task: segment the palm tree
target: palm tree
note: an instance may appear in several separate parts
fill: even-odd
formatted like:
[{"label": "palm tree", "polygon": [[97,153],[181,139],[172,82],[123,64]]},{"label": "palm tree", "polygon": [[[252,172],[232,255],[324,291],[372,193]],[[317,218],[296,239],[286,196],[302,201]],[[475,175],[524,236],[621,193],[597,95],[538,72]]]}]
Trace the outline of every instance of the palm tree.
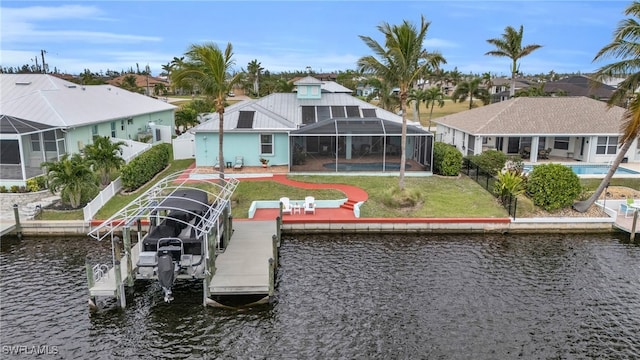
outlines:
[{"label": "palm tree", "polygon": [[94,195],[97,191],[96,177],[90,166],[90,163],[77,154],[70,156],[66,153],[59,161],[53,162],[45,162],[40,165],[46,168],[49,188],[52,193],[60,191],[62,202],[68,201],[72,208],[78,208],[83,198],[87,198]]},{"label": "palm tree", "polygon": [[261,67],[261,63],[255,59],[248,63],[247,70],[247,76],[250,81],[252,81],[253,87],[253,92],[256,97],[260,97],[259,86],[259,79],[261,72],[265,69]]},{"label": "palm tree", "polygon": [[[214,43],[206,43],[202,45],[192,44],[185,54],[188,59],[183,65],[175,70],[173,76],[178,84],[188,79],[198,85],[201,92],[209,98],[213,99],[219,118],[219,144],[218,157],[222,163],[224,158],[223,149],[224,117],[226,95],[231,91],[234,85],[240,81],[242,77],[241,73],[230,74],[231,68],[234,64],[232,44],[228,43],[223,53]],[[220,179],[224,181],[224,166],[220,166]]]},{"label": "palm tree", "polygon": [[400,108],[399,99],[397,95],[392,92],[392,86],[388,82],[375,78],[369,78],[366,83],[372,86],[377,90],[371,94],[371,98],[378,97],[378,102],[377,106],[381,108],[394,113]]},{"label": "palm tree", "polygon": [[484,54],[487,55],[501,57],[507,57],[512,60],[511,73],[512,74],[510,92],[510,97],[513,97],[515,93],[515,88],[516,76],[519,71],[519,67],[518,60],[530,54],[534,51],[542,47],[541,45],[533,44],[522,46],[523,30],[522,24],[518,32],[512,26],[507,26],[501,38],[488,39],[487,42],[495,46],[497,48]]},{"label": "palm tree", "polygon": [[453,102],[461,101],[465,101],[469,97],[469,109],[473,109],[473,100],[474,98],[482,100],[485,105],[489,103],[490,97],[488,91],[480,86],[482,78],[476,78],[469,81],[464,81],[459,84],[458,85],[452,95]]},{"label": "palm tree", "polygon": [[488,92],[490,97],[490,102],[492,102],[492,97],[491,90],[493,86],[492,76],[490,72],[486,72],[482,74],[482,84]]},{"label": "palm tree", "polygon": [[595,191],[587,200],[578,202],[573,205],[574,209],[580,212],[586,212],[596,201],[608,185],[619,165],[622,161],[634,140],[640,136],[640,97],[635,91],[640,85],[640,2],[635,1],[625,9],[625,14],[633,17],[621,21],[614,32],[612,42],[601,49],[595,56],[593,61],[602,60],[609,57],[615,58],[620,60],[599,68],[594,75],[594,79],[599,81],[615,77],[626,78],[618,86],[608,102],[609,107],[628,102],[628,107],[622,120],[622,134],[619,138],[620,148],[608,172]]},{"label": "palm tree", "polygon": [[445,104],[444,98],[444,94],[442,93],[441,88],[437,86],[433,86],[426,90],[426,97],[424,101],[427,108],[430,106],[429,125],[429,131],[431,131],[433,109],[436,104],[440,107],[443,107]]},{"label": "palm tree", "polygon": [[406,20],[400,25],[390,25],[384,22],[376,28],[384,35],[385,41],[383,46],[369,36],[359,36],[375,55],[364,56],[357,61],[360,71],[374,73],[385,81],[396,84],[399,88],[399,95],[402,112],[401,155],[400,163],[399,186],[400,190],[404,190],[405,186],[404,182],[406,153],[406,133],[407,129],[406,106],[410,86],[422,75],[426,73],[425,69],[430,67],[435,69],[440,64],[446,62],[443,56],[438,52],[430,53],[422,48],[430,22],[426,22],[422,15],[419,29]]},{"label": "palm tree", "polygon": [[125,163],[124,159],[121,157],[122,151],[120,147],[126,143],[122,141],[111,142],[110,138],[105,136],[104,137],[96,136],[93,139],[93,144],[86,145],[83,151],[86,159],[91,165],[94,170],[98,171],[101,184],[107,186],[110,182],[110,177],[112,170],[119,170]]}]

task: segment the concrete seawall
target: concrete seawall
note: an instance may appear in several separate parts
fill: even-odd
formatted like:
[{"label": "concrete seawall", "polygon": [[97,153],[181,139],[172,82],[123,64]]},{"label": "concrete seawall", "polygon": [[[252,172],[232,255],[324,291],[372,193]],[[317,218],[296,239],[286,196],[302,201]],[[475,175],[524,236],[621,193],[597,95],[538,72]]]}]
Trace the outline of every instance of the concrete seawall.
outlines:
[{"label": "concrete seawall", "polygon": [[[299,223],[284,222],[281,229],[285,233],[418,233],[556,233],[579,233],[614,232],[614,218],[530,218],[513,221],[508,218],[470,218],[466,219],[444,218],[412,219],[381,219],[365,219],[325,222],[311,222]],[[83,221],[47,221],[29,220],[21,223],[23,236],[84,236],[91,230],[91,223]],[[247,219],[236,219],[233,221],[252,221]]]}]

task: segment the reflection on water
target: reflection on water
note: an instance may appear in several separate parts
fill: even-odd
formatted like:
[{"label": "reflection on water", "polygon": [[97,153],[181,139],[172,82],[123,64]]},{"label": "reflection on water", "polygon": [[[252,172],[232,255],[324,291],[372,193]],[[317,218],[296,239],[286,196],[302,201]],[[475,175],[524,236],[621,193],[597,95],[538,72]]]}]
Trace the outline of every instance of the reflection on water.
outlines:
[{"label": "reflection on water", "polygon": [[157,283],[138,283],[128,295],[126,310],[119,310],[113,300],[102,299],[100,312],[89,315],[84,260],[87,254],[107,261],[110,253],[109,244],[87,239],[2,239],[0,257],[0,342],[3,358],[13,358],[8,354],[9,346],[55,346],[59,353],[52,358],[140,359],[287,358],[391,358],[412,359],[416,358],[455,359],[640,358],[640,248],[621,243],[611,235],[462,235],[394,236],[373,234],[353,236],[323,235],[284,238],[277,282],[277,295],[272,304],[245,310],[225,310],[202,307],[202,283],[196,282],[176,286],[173,303],[165,304]]}]

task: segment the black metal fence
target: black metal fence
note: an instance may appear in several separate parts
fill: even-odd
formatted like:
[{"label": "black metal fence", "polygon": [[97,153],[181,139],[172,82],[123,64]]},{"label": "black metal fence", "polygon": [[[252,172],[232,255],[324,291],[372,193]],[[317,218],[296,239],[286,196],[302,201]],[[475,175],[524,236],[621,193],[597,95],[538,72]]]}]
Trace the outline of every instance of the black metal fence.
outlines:
[{"label": "black metal fence", "polygon": [[505,196],[494,193],[494,186],[497,181],[496,177],[489,172],[478,166],[465,158],[463,162],[462,172],[469,177],[474,180],[490,193],[499,199],[504,208],[508,211],[509,216],[514,219],[516,218],[517,202],[517,197],[510,194]]}]

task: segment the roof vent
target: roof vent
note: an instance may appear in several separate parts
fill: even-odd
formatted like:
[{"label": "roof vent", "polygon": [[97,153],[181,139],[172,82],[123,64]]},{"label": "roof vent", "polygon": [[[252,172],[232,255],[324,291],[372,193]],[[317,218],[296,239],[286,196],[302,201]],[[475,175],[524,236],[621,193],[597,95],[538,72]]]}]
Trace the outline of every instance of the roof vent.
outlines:
[{"label": "roof vent", "polygon": [[72,85],[66,85],[67,88],[74,88],[78,87],[74,84],[70,84]]},{"label": "roof vent", "polygon": [[32,83],[29,81],[18,81],[14,84],[19,85],[29,85]]}]

